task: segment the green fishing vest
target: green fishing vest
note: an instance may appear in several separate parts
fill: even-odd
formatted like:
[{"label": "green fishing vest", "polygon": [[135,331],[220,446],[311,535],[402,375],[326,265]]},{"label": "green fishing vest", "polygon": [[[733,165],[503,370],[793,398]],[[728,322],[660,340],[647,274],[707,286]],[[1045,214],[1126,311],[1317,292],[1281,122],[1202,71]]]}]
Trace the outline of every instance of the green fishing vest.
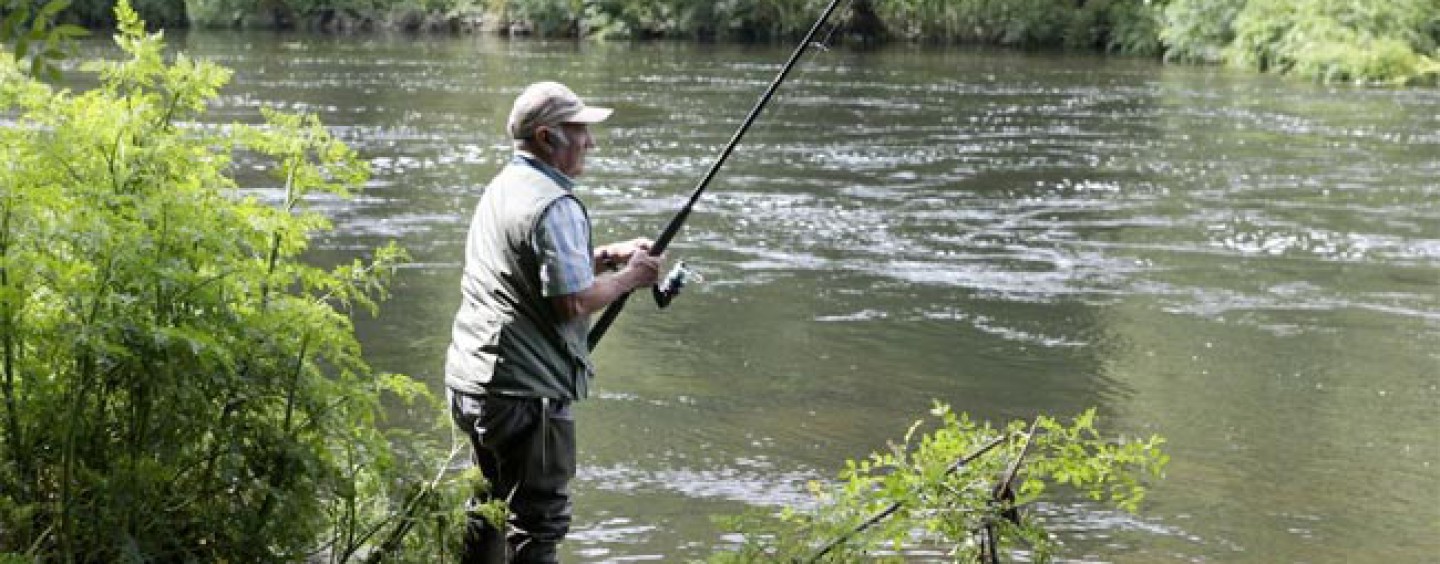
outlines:
[{"label": "green fishing vest", "polygon": [[530,240],[546,209],[558,199],[575,197],[541,171],[521,162],[508,164],[487,187],[476,208],[469,231],[461,287],[463,300],[453,324],[451,344],[447,352],[445,384],[450,388],[463,393],[555,398],[574,401],[586,397],[593,372],[586,341],[587,317],[563,321],[542,293],[540,260]]}]

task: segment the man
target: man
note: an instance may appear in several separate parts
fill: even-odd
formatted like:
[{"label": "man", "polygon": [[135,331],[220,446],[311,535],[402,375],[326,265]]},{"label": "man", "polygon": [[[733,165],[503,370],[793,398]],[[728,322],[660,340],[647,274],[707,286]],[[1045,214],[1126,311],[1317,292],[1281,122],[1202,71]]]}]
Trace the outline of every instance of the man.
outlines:
[{"label": "man", "polygon": [[586,340],[589,316],[631,290],[656,284],[663,258],[648,255],[649,241],[642,239],[592,248],[590,224],[584,208],[572,191],[574,178],[583,173],[586,153],[595,146],[587,125],[604,121],[613,110],[585,105],[570,89],[553,81],[529,85],[515,100],[506,128],[516,147],[513,159],[484,190],[470,225],[461,288],[464,299],[455,318],[445,367],[453,420],[469,436],[475,461],[490,484],[489,499],[503,499],[509,504],[509,533],[488,524],[475,510],[485,499],[471,499],[464,538],[464,562],[506,562],[507,549],[514,562],[558,562],[557,545],[569,530],[571,507],[568,485],[575,473],[575,435],[572,403],[586,397],[593,372]]}]

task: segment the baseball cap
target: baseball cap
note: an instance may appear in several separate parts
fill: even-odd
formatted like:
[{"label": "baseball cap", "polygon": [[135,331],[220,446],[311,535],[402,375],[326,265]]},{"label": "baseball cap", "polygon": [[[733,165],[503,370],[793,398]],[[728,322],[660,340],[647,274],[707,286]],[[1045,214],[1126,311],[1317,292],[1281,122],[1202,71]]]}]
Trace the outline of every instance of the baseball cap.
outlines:
[{"label": "baseball cap", "polygon": [[588,106],[569,88],[557,82],[548,81],[530,84],[516,99],[507,122],[507,132],[513,139],[525,139],[533,135],[536,128],[540,126],[553,126],[565,123],[598,123],[608,118],[614,110],[610,108]]}]

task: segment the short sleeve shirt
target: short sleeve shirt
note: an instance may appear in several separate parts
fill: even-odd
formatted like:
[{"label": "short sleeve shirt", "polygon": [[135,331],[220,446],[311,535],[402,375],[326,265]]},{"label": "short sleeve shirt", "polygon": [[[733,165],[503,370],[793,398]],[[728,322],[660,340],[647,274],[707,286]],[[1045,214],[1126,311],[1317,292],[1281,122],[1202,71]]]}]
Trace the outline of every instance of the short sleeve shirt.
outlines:
[{"label": "short sleeve shirt", "polygon": [[[546,297],[557,297],[576,293],[589,287],[595,280],[588,218],[578,201],[572,198],[560,198],[552,203],[545,211],[534,232],[530,242],[541,262],[540,276],[542,285],[542,294]],[[573,189],[574,180],[525,151],[517,151],[513,163],[528,165],[547,176],[568,192]]]},{"label": "short sleeve shirt", "polygon": [[543,296],[550,297],[562,296],[576,293],[586,289],[594,282],[594,271],[590,242],[590,232],[588,219],[578,202],[571,198],[559,198],[546,210],[533,235],[531,243],[540,259],[541,264],[540,275]]}]

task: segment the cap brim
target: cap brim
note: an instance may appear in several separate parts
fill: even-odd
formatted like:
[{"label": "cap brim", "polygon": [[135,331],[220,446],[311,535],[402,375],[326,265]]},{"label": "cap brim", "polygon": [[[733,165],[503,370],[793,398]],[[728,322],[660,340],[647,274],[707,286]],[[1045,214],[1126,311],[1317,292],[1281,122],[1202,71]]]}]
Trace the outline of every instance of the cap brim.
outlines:
[{"label": "cap brim", "polygon": [[613,113],[613,109],[601,107],[588,106],[563,121],[567,123],[578,123],[585,124],[598,123],[604,121]]}]

